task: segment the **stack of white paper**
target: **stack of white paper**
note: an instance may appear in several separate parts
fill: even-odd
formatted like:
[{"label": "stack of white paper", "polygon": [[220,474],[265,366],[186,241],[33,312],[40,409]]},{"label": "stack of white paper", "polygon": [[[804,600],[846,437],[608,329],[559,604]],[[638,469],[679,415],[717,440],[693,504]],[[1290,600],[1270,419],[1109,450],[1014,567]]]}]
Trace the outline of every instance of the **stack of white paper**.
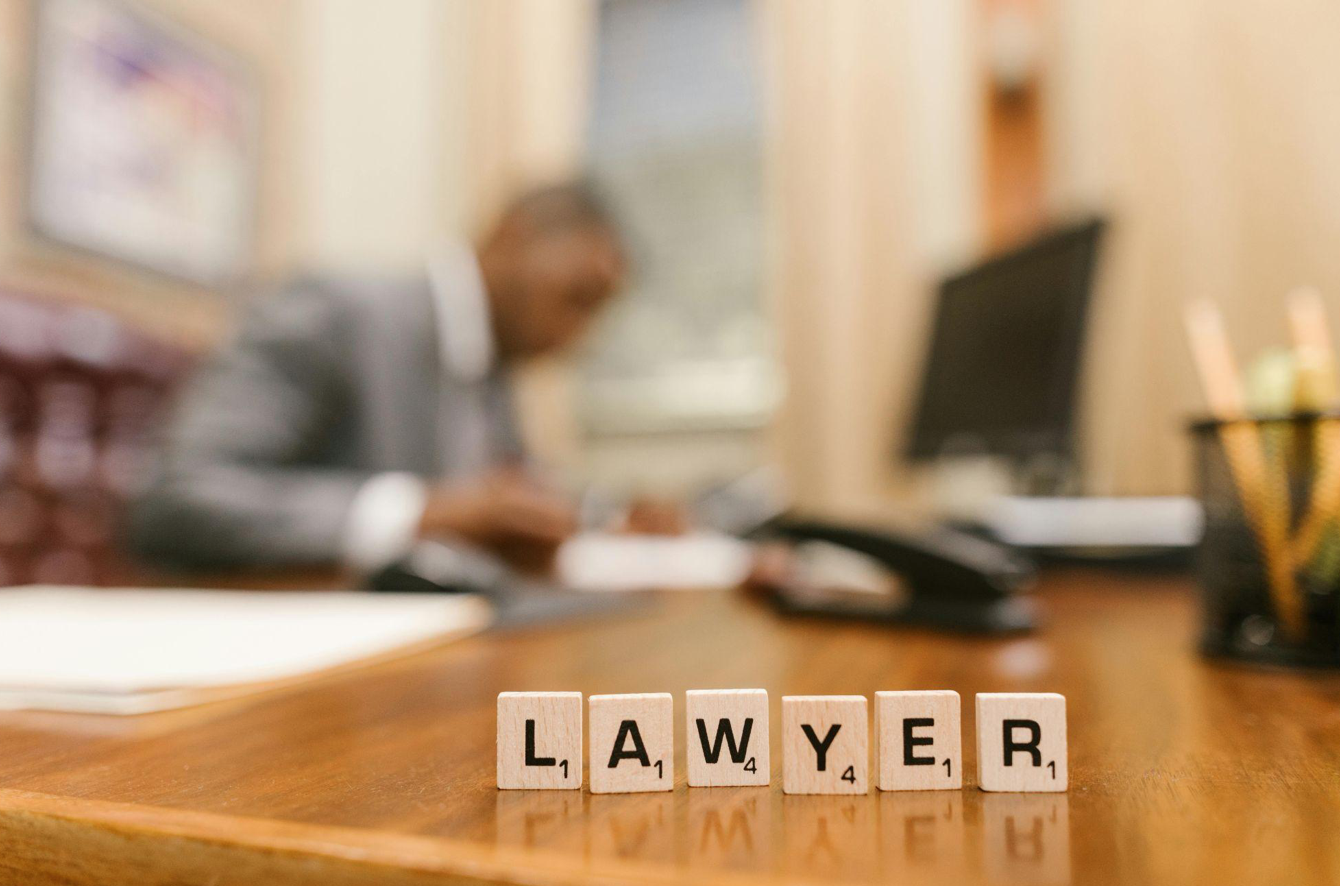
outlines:
[{"label": "stack of white paper", "polygon": [[677,536],[658,536],[591,532],[578,535],[563,544],[558,553],[557,570],[560,581],[566,586],[585,591],[656,590],[676,589],[690,590],[731,588],[746,580],[752,560],[752,548],[748,543],[722,534],[700,532]]},{"label": "stack of white paper", "polygon": [[357,661],[380,657],[434,640],[478,631],[490,623],[491,607],[476,597],[338,592],[257,592],[103,589],[34,586],[0,591],[0,709],[26,708],[128,714],[167,709],[235,695]]}]

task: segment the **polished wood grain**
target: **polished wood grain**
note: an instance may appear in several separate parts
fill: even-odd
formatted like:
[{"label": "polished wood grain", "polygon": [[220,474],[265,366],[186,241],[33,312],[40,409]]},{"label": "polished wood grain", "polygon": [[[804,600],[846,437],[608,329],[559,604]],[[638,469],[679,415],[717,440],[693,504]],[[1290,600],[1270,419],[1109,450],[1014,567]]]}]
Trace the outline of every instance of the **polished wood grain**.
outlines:
[{"label": "polished wood grain", "polygon": [[[1340,883],[1340,675],[1258,670],[1204,661],[1194,653],[1194,599],[1183,582],[1073,574],[1049,577],[1041,588],[1051,622],[1034,638],[982,639],[846,624],[780,620],[760,605],[728,595],[683,594],[654,610],[597,623],[483,635],[363,671],[250,699],[131,719],[10,713],[0,716],[0,884],[323,884],[475,882],[755,883],[770,880],[1037,883]],[[979,691],[1062,692],[1068,699],[1070,790],[1056,795],[986,794],[976,789],[974,742],[964,740],[965,788],[957,792],[872,792],[857,796],[782,796],[778,736],[774,731],[770,787],[686,788],[682,735],[677,735],[677,784],[668,794],[600,795],[582,791],[498,791],[494,784],[495,697],[502,690],[576,690],[587,694],[671,691],[680,705],[687,688],[765,687],[779,723],[781,696],[944,688],[970,699]],[[963,705],[964,734],[975,729],[973,706]]]}]

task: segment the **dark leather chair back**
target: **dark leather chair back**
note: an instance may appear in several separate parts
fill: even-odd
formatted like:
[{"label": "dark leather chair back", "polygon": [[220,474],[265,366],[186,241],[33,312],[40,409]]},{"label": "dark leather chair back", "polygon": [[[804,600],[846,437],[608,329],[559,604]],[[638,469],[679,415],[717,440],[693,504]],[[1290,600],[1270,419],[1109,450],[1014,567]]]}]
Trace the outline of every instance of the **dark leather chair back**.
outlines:
[{"label": "dark leather chair back", "polygon": [[134,569],[120,550],[118,533],[126,499],[149,465],[155,426],[171,393],[193,364],[192,352],[145,334],[108,312],[89,307],[0,293],[0,585],[31,583],[114,584],[134,581]]}]

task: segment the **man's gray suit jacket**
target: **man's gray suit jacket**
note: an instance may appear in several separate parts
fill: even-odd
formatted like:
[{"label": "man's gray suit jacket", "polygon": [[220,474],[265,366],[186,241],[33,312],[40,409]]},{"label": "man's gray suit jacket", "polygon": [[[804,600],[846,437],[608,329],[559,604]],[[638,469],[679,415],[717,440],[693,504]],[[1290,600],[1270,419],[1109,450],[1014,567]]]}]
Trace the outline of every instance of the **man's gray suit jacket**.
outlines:
[{"label": "man's gray suit jacket", "polygon": [[252,305],[234,343],[211,361],[187,387],[167,428],[160,460],[133,506],[129,523],[130,541],[144,555],[159,562],[202,567],[310,565],[337,562],[352,500],[364,482],[380,472],[407,471],[431,480],[457,474],[465,447],[464,410],[484,418],[489,459],[500,462],[522,456],[506,381],[496,372],[479,381],[453,375],[439,330],[436,299],[427,280],[306,280]]}]

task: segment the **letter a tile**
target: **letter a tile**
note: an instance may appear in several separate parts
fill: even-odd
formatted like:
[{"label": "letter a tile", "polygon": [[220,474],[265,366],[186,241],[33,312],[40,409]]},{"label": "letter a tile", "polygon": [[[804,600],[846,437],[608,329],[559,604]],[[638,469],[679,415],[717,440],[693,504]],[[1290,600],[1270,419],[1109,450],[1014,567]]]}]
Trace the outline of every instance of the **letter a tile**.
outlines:
[{"label": "letter a tile", "polygon": [[592,695],[589,700],[590,786],[592,793],[627,793],[671,790],[674,782],[673,727],[673,700],[669,693],[648,693],[644,694]]},{"label": "letter a tile", "polygon": [[769,724],[768,694],[762,689],[691,690],[686,693],[686,749],[688,784],[692,787],[767,785],[770,781]]},{"label": "letter a tile", "polygon": [[868,700],[863,696],[786,696],[782,700],[783,791],[788,794],[858,794],[868,792],[869,744],[868,719]]},{"label": "letter a tile", "polygon": [[1064,792],[1068,784],[1066,713],[1066,699],[1062,695],[1051,693],[979,693],[976,698],[978,772],[979,787],[986,791],[1019,792]]},{"label": "letter a tile", "polygon": [[497,786],[501,789],[580,789],[582,782],[582,694],[578,692],[502,692],[497,698]]}]

